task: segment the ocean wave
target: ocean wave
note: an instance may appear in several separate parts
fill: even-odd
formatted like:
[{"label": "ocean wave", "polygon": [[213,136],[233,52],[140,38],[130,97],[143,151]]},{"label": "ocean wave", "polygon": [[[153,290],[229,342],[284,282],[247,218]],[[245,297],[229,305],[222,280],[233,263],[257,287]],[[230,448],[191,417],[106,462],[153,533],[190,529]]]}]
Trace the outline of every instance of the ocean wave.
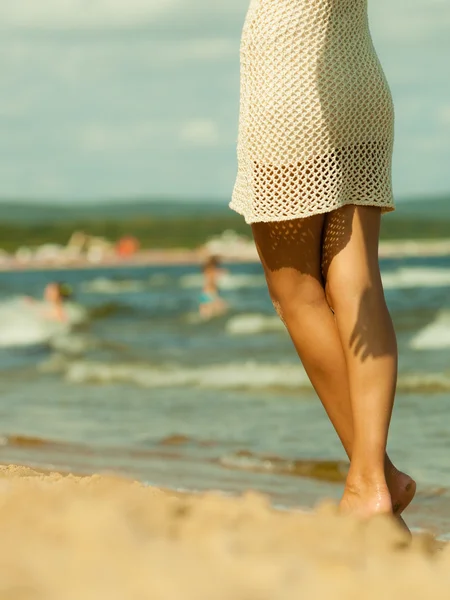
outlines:
[{"label": "ocean wave", "polygon": [[98,294],[115,294],[139,292],[145,290],[147,286],[147,283],[139,280],[116,280],[103,277],[100,277],[93,280],[82,283],[81,288],[83,292]]},{"label": "ocean wave", "polygon": [[149,388],[172,387],[184,387],[188,386],[215,389],[237,389],[286,388],[290,389],[309,388],[310,384],[306,374],[300,365],[293,365],[289,364],[279,365],[275,364],[269,365],[250,362],[246,363],[223,364],[201,367],[156,367],[152,365],[122,364],[103,363],[87,361],[75,361],[68,364],[66,368],[66,377],[70,382],[77,383],[91,382],[104,383],[126,382]]},{"label": "ocean wave", "polygon": [[57,337],[66,335],[76,326],[86,321],[88,317],[85,309],[77,304],[69,302],[65,304],[65,311],[68,319],[64,322],[48,319],[45,315],[48,308],[45,302],[37,301],[29,302],[24,298],[19,297],[6,300],[0,303],[0,347],[22,347],[48,344]]},{"label": "ocean wave", "polygon": [[[241,449],[222,455],[210,455],[205,459],[209,462],[217,463],[224,468],[231,470],[242,470],[257,473],[266,473],[296,477],[306,477],[329,482],[345,482],[349,466],[348,461],[336,460],[286,458],[282,456],[257,454],[247,449]],[[157,447],[177,447],[195,446],[215,449],[219,445],[217,441],[199,439],[182,434],[176,433],[161,439],[157,443]],[[151,456],[155,455],[155,451],[149,451]]]},{"label": "ocean wave", "polygon": [[[97,383],[101,384],[128,383],[147,388],[192,387],[229,390],[234,389],[251,389],[282,391],[312,390],[311,384],[303,368],[299,365],[291,364],[233,363],[199,367],[167,367],[143,364],[107,363],[81,360],[79,361],[62,361],[57,366],[65,375],[66,379],[72,383]],[[399,376],[398,389],[401,392],[421,391],[434,392],[450,391],[450,373],[404,373]]]},{"label": "ocean wave", "polygon": [[276,456],[267,456],[255,454],[247,450],[243,450],[224,456],[219,459],[219,463],[225,468],[242,470],[260,473],[267,473],[292,476],[297,477],[307,477],[324,481],[341,483],[345,481],[348,470],[348,463],[336,460],[316,460],[288,459]]},{"label": "ocean wave", "polygon": [[31,436],[19,434],[13,434],[9,435],[0,437],[0,446],[6,446],[28,448],[32,448],[57,447],[69,445],[64,442],[57,442],[57,441],[35,436]]},{"label": "ocean wave", "polygon": [[[383,286],[387,289],[435,287],[446,287],[450,286],[450,269],[444,268],[412,267],[403,267],[393,271],[382,271]],[[256,288],[265,286],[265,277],[261,274],[238,274],[226,273],[219,278],[219,287],[224,290],[232,290],[244,288]],[[204,279],[202,273],[195,273],[182,276],[179,280],[180,287],[185,288],[199,288],[203,285]]]},{"label": "ocean wave", "polygon": [[444,310],[439,312],[435,320],[417,333],[412,339],[410,343],[410,347],[415,350],[430,350],[448,348],[450,347],[450,310]]},{"label": "ocean wave", "polygon": [[64,355],[75,356],[81,355],[97,346],[97,343],[91,336],[72,333],[57,336],[50,340],[49,344],[53,350]]},{"label": "ocean wave", "polygon": [[450,269],[432,268],[405,267],[391,272],[382,272],[383,287],[386,289],[436,287],[445,287],[450,286]]},{"label": "ocean wave", "polygon": [[[244,288],[250,288],[263,287],[265,284],[265,279],[263,275],[253,274],[236,274],[226,273],[219,278],[218,287],[223,290],[234,290]],[[202,288],[205,279],[201,273],[182,275],[179,280],[179,286],[183,288]]]},{"label": "ocean wave", "polygon": [[236,316],[228,320],[225,328],[228,334],[233,335],[248,335],[278,331],[284,331],[284,326],[279,317],[275,315],[271,316],[255,313],[257,314],[244,314]]},{"label": "ocean wave", "polygon": [[128,313],[133,312],[133,308],[126,304],[114,301],[109,301],[89,309],[89,318],[93,320],[102,319],[107,318],[118,313]]},{"label": "ocean wave", "polygon": [[205,448],[211,448],[217,445],[217,441],[209,439],[200,439],[189,435],[177,433],[173,433],[162,438],[156,441],[156,447],[180,447],[191,446]]},{"label": "ocean wave", "polygon": [[167,285],[171,283],[172,279],[170,276],[164,273],[158,273],[151,276],[150,277],[148,281],[149,285],[153,287],[158,287]]},{"label": "ocean wave", "polygon": [[450,391],[450,373],[412,373],[410,374],[405,374],[400,376],[398,381],[397,390],[405,392],[445,392]]}]

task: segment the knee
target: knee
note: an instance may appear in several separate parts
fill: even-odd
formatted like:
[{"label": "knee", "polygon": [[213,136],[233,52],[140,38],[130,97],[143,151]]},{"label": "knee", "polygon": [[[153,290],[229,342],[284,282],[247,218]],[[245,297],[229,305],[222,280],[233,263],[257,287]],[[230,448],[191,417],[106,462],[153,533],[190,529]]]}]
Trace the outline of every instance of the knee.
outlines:
[{"label": "knee", "polygon": [[360,291],[361,281],[357,281],[347,276],[328,276],[325,283],[325,293],[327,301],[331,309],[335,312],[339,310],[341,306],[352,302],[354,298],[360,297]]},{"label": "knee", "polygon": [[325,293],[327,301],[330,307],[334,312],[354,306],[359,306],[363,300],[368,301],[373,300],[377,302],[380,298],[384,296],[380,278],[374,279],[364,274],[353,273],[351,274],[346,273],[344,274],[340,273],[327,277],[325,284]]},{"label": "knee", "polygon": [[274,279],[269,276],[267,279],[270,296],[276,311],[284,323],[289,319],[291,315],[306,314],[305,309],[321,305],[326,302],[325,291],[322,284],[318,280],[311,276],[288,276],[284,278],[278,277]]}]

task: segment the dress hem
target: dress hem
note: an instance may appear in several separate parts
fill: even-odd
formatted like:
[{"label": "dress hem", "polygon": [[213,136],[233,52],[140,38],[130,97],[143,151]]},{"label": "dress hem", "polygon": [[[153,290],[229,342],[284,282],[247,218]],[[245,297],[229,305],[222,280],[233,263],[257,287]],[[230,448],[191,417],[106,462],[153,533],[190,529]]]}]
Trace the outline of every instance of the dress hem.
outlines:
[{"label": "dress hem", "polygon": [[342,207],[351,205],[360,206],[370,206],[380,208],[382,215],[396,210],[395,204],[385,205],[381,205],[372,201],[350,200],[349,201],[340,203],[335,206],[318,209],[311,213],[303,212],[296,213],[289,216],[273,217],[268,218],[260,217],[248,217],[246,213],[238,208],[232,201],[228,205],[231,210],[242,216],[247,224],[276,222],[289,221],[301,218],[306,218],[318,215],[332,212]]}]

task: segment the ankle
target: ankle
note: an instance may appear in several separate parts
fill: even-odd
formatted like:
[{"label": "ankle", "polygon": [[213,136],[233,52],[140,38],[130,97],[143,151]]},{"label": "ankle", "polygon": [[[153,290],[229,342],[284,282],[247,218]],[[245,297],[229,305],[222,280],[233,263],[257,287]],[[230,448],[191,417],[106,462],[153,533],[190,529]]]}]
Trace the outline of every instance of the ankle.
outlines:
[{"label": "ankle", "polygon": [[342,499],[340,505],[341,510],[346,513],[351,513],[364,518],[382,514],[392,514],[392,499],[386,484],[379,483],[367,485],[366,482],[356,481],[347,481]]},{"label": "ankle", "polygon": [[349,481],[355,481],[358,485],[370,487],[386,484],[387,476],[393,466],[387,454],[379,448],[372,447],[370,450],[362,445],[358,444],[356,440],[355,441],[348,477]]},{"label": "ankle", "polygon": [[360,496],[390,496],[389,488],[384,478],[369,478],[357,476],[349,476],[346,481],[345,488],[350,493]]},{"label": "ankle", "polygon": [[384,467],[386,478],[387,479],[391,476],[396,476],[399,472],[398,470],[392,462],[388,455],[386,454],[385,460]]},{"label": "ankle", "polygon": [[365,469],[357,468],[352,465],[350,468],[347,479],[347,488],[364,491],[365,490],[377,490],[381,491],[388,490],[387,480],[385,472],[383,469]]}]

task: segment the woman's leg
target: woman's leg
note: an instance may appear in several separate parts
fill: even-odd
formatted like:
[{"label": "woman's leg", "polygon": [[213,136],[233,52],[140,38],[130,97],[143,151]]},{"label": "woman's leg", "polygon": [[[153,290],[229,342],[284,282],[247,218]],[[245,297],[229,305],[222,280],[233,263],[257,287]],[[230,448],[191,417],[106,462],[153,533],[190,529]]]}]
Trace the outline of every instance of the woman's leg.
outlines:
[{"label": "woman's leg", "polygon": [[378,261],[378,246],[381,212],[378,208],[348,206],[327,215],[324,232],[324,272],[326,279],[327,296],[334,312],[346,363],[352,412],[353,435],[350,471],[341,505],[345,509],[366,514],[391,511],[391,497],[387,483],[386,462],[386,444],[396,389],[397,371],[397,344],[393,325],[385,301]]},{"label": "woman's leg", "polygon": [[[256,244],[265,272],[271,297],[277,310],[284,321],[305,368],[350,458],[353,446],[353,424],[346,362],[337,327],[325,295],[321,273],[322,245],[325,217],[319,216],[313,218],[277,223],[260,223],[252,225]],[[415,485],[409,477],[397,471],[390,461],[386,458],[386,475],[396,512],[401,512],[409,503],[414,495]],[[336,250],[342,244],[343,238],[336,232],[328,238],[336,243],[332,246]]]}]

